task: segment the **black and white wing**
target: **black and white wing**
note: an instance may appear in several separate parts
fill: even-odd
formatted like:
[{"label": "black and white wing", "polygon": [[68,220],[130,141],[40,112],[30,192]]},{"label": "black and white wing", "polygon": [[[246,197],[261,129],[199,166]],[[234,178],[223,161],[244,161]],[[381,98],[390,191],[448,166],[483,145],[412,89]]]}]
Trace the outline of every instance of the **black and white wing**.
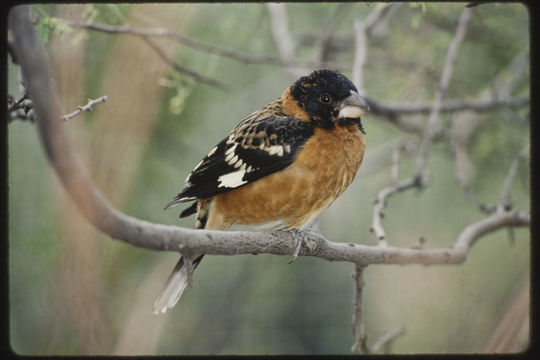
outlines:
[{"label": "black and white wing", "polygon": [[[218,194],[226,192],[254,181],[272,173],[285,168],[291,164],[302,146],[313,133],[313,125],[291,117],[275,117],[249,119],[248,118],[236,126],[228,137],[219,142],[203,159],[194,169],[187,178],[185,187],[165,208],[173,206],[182,202],[210,198]],[[180,217],[189,215],[195,212],[195,208],[191,206],[182,213]]]}]

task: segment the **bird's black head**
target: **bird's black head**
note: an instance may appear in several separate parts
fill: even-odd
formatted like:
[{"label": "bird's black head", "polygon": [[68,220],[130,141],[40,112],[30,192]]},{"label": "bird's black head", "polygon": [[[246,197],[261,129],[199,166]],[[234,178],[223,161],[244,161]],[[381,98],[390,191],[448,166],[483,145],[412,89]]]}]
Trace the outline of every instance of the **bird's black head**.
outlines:
[{"label": "bird's black head", "polygon": [[357,89],[351,81],[339,72],[330,70],[315,70],[310,74],[299,79],[291,86],[290,93],[297,102],[299,107],[304,110],[315,125],[328,129],[334,128],[335,124],[342,125],[358,124],[360,126],[360,116],[369,110],[367,103],[358,93]]}]

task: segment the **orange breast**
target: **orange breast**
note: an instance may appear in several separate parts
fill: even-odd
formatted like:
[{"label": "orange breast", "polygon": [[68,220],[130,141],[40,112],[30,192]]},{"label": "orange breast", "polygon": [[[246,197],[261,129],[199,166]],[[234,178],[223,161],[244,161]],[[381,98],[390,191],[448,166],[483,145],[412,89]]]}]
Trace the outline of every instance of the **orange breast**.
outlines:
[{"label": "orange breast", "polygon": [[313,136],[308,140],[292,165],[281,171],[269,175],[256,181],[226,193],[215,196],[212,201],[208,223],[213,224],[220,223],[229,225],[235,223],[253,225],[283,220],[283,225],[292,228],[301,228],[308,225],[346,189],[352,181],[363,159],[365,144],[363,137],[357,126],[338,127],[328,130],[317,128]]}]

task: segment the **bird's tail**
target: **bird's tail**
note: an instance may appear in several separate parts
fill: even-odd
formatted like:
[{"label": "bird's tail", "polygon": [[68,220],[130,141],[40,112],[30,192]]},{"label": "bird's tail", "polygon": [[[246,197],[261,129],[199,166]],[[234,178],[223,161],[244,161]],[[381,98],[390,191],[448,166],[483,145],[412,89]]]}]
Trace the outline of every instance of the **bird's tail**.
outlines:
[{"label": "bird's tail", "polygon": [[[188,283],[188,272],[184,263],[184,258],[181,257],[174,268],[167,281],[163,289],[153,305],[152,312],[156,314],[164,313],[171,308],[177,303]],[[197,229],[205,228],[208,215],[208,202],[205,200],[199,200],[197,203],[197,213],[195,227]],[[194,271],[202,259],[205,254],[199,254],[194,257],[192,270]],[[192,208],[191,206],[188,210]]]},{"label": "bird's tail", "polygon": [[[162,291],[156,300],[153,305],[152,312],[156,314],[164,313],[171,308],[177,303],[188,283],[188,274],[185,266],[184,265],[184,258],[181,257],[174,268],[167,281]],[[204,255],[201,255],[193,261],[193,270],[195,269],[202,259]]]}]

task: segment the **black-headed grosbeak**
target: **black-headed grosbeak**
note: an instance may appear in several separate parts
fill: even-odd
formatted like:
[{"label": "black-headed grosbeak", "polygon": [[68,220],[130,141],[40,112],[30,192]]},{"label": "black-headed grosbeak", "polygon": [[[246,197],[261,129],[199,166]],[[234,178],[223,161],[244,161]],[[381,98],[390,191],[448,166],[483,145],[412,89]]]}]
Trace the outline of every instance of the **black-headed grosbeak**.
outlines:
[{"label": "black-headed grosbeak", "polygon": [[[233,224],[264,225],[277,229],[304,229],[346,189],[353,180],[363,158],[365,146],[361,116],[368,110],[368,106],[351,81],[337,71],[317,70],[307,76],[301,77],[277,99],[242,120],[227,137],[213,147],[187,178],[185,187],[165,208],[169,208],[183,202],[193,201],[192,205],[181,213],[180,217],[197,213],[195,228],[215,229],[224,230]],[[153,308],[153,313],[163,313],[177,302],[188,281],[188,273],[182,257],[174,269]],[[200,254],[193,259],[193,269],[199,264],[204,255]]]}]

